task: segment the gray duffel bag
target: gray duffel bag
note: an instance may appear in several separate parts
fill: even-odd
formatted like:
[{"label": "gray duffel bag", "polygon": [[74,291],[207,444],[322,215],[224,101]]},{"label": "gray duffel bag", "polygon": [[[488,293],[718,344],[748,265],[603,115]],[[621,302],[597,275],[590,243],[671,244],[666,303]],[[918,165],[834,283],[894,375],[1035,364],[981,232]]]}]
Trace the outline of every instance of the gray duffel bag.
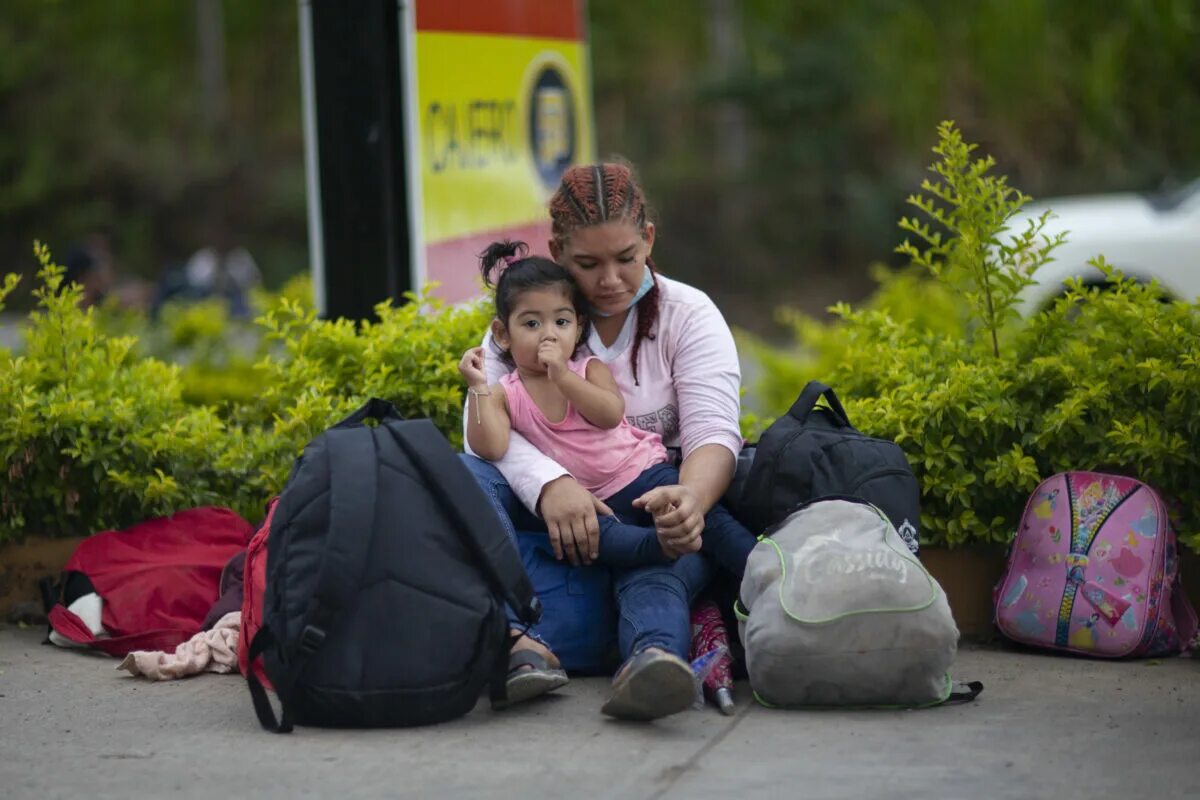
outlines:
[{"label": "gray duffel bag", "polygon": [[975,683],[955,692],[948,672],[955,658],[959,634],[942,588],[909,550],[886,516],[873,506],[853,498],[820,499],[798,509],[761,539],[749,557],[736,609],[751,685],[761,703],[780,706],[923,706],[973,698],[982,687]]}]

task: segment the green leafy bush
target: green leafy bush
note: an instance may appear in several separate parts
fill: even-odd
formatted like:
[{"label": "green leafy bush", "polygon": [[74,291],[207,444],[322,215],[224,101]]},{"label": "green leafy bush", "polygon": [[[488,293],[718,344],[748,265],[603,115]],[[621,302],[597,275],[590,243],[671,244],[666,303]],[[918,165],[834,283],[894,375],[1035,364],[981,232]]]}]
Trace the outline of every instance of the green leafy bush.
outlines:
[{"label": "green leafy bush", "polygon": [[[796,399],[798,389],[813,379],[826,380],[838,366],[853,361],[845,323],[840,316],[831,322],[824,322],[797,310],[785,307],[777,310],[775,318],[789,329],[792,344],[785,347],[774,346],[745,331],[736,331],[739,349],[757,363],[767,378],[755,384],[754,401],[759,409],[785,409]],[[947,336],[964,336],[966,329],[960,301],[943,283],[931,280],[918,269],[893,270],[883,265],[875,265],[870,272],[879,287],[864,304],[864,310],[878,311],[906,321],[913,330],[926,334],[936,333]],[[747,413],[743,417],[743,434],[755,440],[773,418]]]},{"label": "green leafy bush", "polygon": [[[111,334],[94,309],[80,310],[78,286],[63,286],[62,269],[51,262],[49,252],[39,244],[37,306],[24,333],[24,347],[19,355],[0,352],[0,406],[8,410],[0,432],[0,542],[32,534],[70,536],[121,526],[178,509],[212,503],[231,506],[248,518],[258,518],[267,499],[281,488],[292,462],[309,440],[372,395],[393,401],[406,416],[429,416],[454,443],[459,445],[462,386],[455,366],[463,351],[477,342],[490,316],[483,304],[449,308],[428,297],[415,297],[403,307],[377,306],[378,322],[317,321],[310,303],[294,294],[278,296],[260,321],[264,355],[251,366],[242,400],[222,399],[223,407],[188,403],[182,367],[140,353],[135,336]],[[218,335],[218,326],[194,319],[189,311],[169,329],[193,352]],[[0,305],[18,282],[10,274],[0,290]]]},{"label": "green leafy bush", "polygon": [[[105,335],[100,329],[94,311],[78,309],[80,291],[76,285],[62,286],[62,269],[52,264],[47,249],[37,246],[41,285],[33,291],[38,304],[26,329],[23,355],[5,357],[0,373],[0,407],[6,409],[5,425],[0,426],[0,453],[5,469],[0,475],[0,540],[22,536],[27,531],[52,535],[78,535],[195,505],[225,501],[246,510],[248,498],[240,491],[244,475],[232,467],[228,453],[242,449],[240,431],[228,428],[210,408],[188,406],[182,399],[178,367],[137,355],[135,338]],[[17,283],[10,277],[5,294]]]},{"label": "green leafy bush", "polygon": [[[802,338],[796,363],[781,369],[769,359],[760,395],[784,409],[809,377],[822,377],[837,388],[856,426],[873,435],[894,439],[903,446],[923,487],[922,520],[928,542],[950,544],[1009,541],[1030,490],[1044,477],[1063,470],[1103,469],[1135,476],[1159,489],[1171,503],[1184,542],[1200,548],[1200,308],[1195,303],[1165,302],[1158,287],[1129,281],[1099,259],[1095,263],[1110,276],[1106,292],[1074,282],[1052,308],[1022,321],[1013,309],[1016,295],[1058,242],[1040,235],[1041,220],[1014,234],[1004,233],[1005,222],[1028,199],[990,176],[991,159],[971,159],[971,149],[948,122],[939,129],[937,181],[926,181],[911,202],[937,225],[905,219],[900,226],[919,238],[924,248],[907,241],[899,248],[933,279],[918,284],[913,304],[893,295],[895,288],[913,289],[911,274],[885,281],[880,297],[860,311],[841,304],[833,309],[838,320],[827,325],[799,318],[794,329]],[[942,305],[938,315],[958,322],[944,326],[923,312],[926,297],[953,302],[954,312]]]},{"label": "green leafy bush", "polygon": [[483,302],[460,306],[448,306],[432,296],[410,294],[402,307],[383,302],[375,307],[377,320],[355,323],[345,320],[320,320],[311,306],[285,296],[259,320],[269,342],[279,347],[281,352],[267,355],[257,366],[260,384],[257,398],[235,409],[235,417],[243,424],[258,431],[255,453],[261,464],[263,486],[273,491],[281,486],[292,459],[308,440],[373,396],[388,400],[406,417],[429,417],[457,449],[462,443],[461,419],[464,387],[456,366],[465,350],[477,344],[492,314]]}]

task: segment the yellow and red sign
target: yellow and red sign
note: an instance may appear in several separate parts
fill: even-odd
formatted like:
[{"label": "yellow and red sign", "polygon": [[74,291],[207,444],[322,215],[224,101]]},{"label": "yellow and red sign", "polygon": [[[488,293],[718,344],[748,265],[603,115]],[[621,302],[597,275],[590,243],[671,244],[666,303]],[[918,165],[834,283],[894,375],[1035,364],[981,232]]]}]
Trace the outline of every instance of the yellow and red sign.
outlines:
[{"label": "yellow and red sign", "polygon": [[545,254],[549,230],[546,203],[568,165],[595,160],[588,50],[583,18],[583,0],[417,0],[415,7],[415,78],[411,154],[420,167],[416,193],[421,240],[416,253],[415,283],[439,282],[438,296],[455,302],[479,295],[478,254],[492,241],[506,237],[526,241],[534,252]]}]

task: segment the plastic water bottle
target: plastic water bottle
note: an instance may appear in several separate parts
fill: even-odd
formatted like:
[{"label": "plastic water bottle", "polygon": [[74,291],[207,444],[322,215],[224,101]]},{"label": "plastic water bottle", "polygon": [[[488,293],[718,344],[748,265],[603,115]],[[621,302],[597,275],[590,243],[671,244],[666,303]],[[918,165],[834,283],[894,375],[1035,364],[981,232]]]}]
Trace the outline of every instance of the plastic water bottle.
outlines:
[{"label": "plastic water bottle", "polygon": [[[694,707],[698,709],[704,708],[704,696],[703,691],[704,681],[716,666],[720,659],[726,656],[729,651],[725,645],[721,644],[715,648],[695,658],[690,665],[695,676],[696,696]],[[716,690],[714,699],[723,714],[732,715],[735,709],[732,693],[727,687],[721,687]]]}]

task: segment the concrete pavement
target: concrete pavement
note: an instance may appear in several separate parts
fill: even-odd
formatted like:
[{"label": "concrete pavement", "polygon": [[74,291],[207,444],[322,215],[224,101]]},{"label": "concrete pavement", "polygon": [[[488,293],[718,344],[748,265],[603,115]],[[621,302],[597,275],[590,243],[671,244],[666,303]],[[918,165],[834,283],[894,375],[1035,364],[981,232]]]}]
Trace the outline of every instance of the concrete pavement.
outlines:
[{"label": "concrete pavement", "polygon": [[745,686],[739,686],[739,714],[727,719],[709,707],[650,724],[617,723],[597,713],[607,688],[604,679],[576,679],[558,696],[494,714],[484,701],[466,718],[433,728],[383,731],[298,730],[288,737],[260,731],[241,677],[208,675],[176,682],[152,683],[114,671],[116,660],[41,645],[40,630],[0,629],[0,798],[204,797],[435,798],[843,798],[876,797],[931,798],[1200,798],[1200,659],[1110,663],[969,646],[960,651],[955,677],[982,680],[987,688],[974,704],[921,711],[783,712],[754,705]]}]

